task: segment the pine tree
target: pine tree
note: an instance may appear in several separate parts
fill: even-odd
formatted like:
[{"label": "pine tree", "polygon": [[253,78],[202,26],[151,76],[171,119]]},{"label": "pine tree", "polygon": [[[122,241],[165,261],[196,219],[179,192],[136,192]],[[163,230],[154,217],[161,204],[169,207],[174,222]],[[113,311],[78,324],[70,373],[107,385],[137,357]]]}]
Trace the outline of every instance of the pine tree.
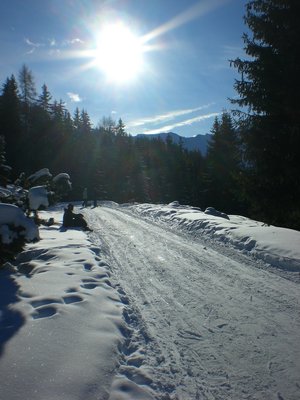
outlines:
[{"label": "pine tree", "polygon": [[82,109],[80,115],[81,133],[85,135],[90,134],[92,130],[92,128],[90,118],[86,110]]},{"label": "pine tree", "polygon": [[238,202],[236,193],[237,179],[240,167],[239,158],[239,149],[236,131],[230,113],[224,112],[220,119],[216,118],[213,127],[211,131],[212,137],[208,146],[207,157],[207,197],[206,201],[208,206],[212,206],[222,211],[229,213],[234,213],[238,211]]},{"label": "pine tree", "polygon": [[0,97],[0,135],[5,136],[7,159],[10,165],[13,165],[18,171],[18,167],[22,165],[22,152],[20,152],[21,141],[22,135],[20,102],[17,83],[13,74],[10,78],[8,78],[3,86],[2,93]]},{"label": "pine tree", "polygon": [[245,21],[252,32],[252,36],[244,34],[245,50],[250,59],[246,60],[237,59],[233,61],[233,65],[241,75],[241,79],[236,81],[235,86],[240,98],[231,101],[247,111],[246,117],[240,119],[241,129],[241,136],[245,152],[246,169],[244,182],[247,195],[251,202],[253,215],[257,218],[264,218],[267,222],[280,224],[292,227],[300,227],[300,208],[298,199],[300,195],[299,163],[300,155],[300,55],[299,48],[300,26],[299,22],[300,4],[298,0],[255,0],[249,2],[246,7]]},{"label": "pine tree", "polygon": [[80,112],[78,107],[77,106],[74,112],[73,120],[73,124],[74,130],[77,136],[80,132],[81,128],[81,121]]},{"label": "pine tree", "polygon": [[19,73],[19,83],[21,95],[21,99],[25,105],[29,106],[33,104],[35,102],[36,96],[36,92],[34,80],[32,72],[30,71],[28,67],[24,64],[21,69]]},{"label": "pine tree", "polygon": [[64,119],[65,115],[66,107],[65,109],[65,104],[61,98],[59,102],[55,100],[52,106],[51,107],[52,113],[52,117],[55,122],[59,124],[63,124]]},{"label": "pine tree", "polygon": [[11,171],[11,167],[8,166],[6,162],[5,142],[4,136],[1,136],[0,134],[0,185],[3,186],[7,186],[5,185],[9,182],[9,178]]},{"label": "pine tree", "polygon": [[127,134],[126,135],[125,125],[122,120],[121,117],[118,121],[118,122],[115,129],[116,130],[116,134],[119,136],[126,136]]},{"label": "pine tree", "polygon": [[42,88],[42,92],[38,99],[38,104],[45,112],[50,113],[51,111],[51,101],[52,97],[48,89],[46,84],[43,84]]}]

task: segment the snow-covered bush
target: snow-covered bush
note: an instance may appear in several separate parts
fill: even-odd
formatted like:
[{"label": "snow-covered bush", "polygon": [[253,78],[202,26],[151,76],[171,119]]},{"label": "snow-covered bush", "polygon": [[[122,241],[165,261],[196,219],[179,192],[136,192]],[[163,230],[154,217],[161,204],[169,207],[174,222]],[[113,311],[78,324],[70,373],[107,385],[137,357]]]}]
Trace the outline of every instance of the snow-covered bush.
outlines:
[{"label": "snow-covered bush", "polygon": [[25,205],[27,201],[28,195],[28,191],[23,188],[23,187],[13,184],[9,184],[5,186],[7,187],[1,187],[0,185],[0,203],[5,203],[14,204],[24,209],[25,211]]},{"label": "snow-covered bush", "polygon": [[64,196],[69,193],[72,188],[70,177],[67,173],[61,173],[53,177],[48,168],[44,168],[27,177],[22,172],[14,184],[10,184],[5,187],[0,187],[0,202],[13,204],[17,205],[30,214],[31,210],[35,212],[40,209],[45,208],[59,200],[63,199]]},{"label": "snow-covered bush", "polygon": [[48,197],[49,193],[45,186],[36,186],[29,189],[28,194],[29,209],[32,211],[36,211],[42,208],[46,208],[49,206],[49,202]]},{"label": "snow-covered bush", "polygon": [[[48,168],[44,168],[27,177],[22,173],[14,184],[7,184],[4,186],[0,186],[0,263],[1,263],[23,249],[24,243],[39,239],[38,225],[45,222],[39,219],[37,211],[41,209],[45,209],[56,201],[62,199],[71,189],[70,175],[64,173],[60,173],[53,178]],[[29,218],[32,211],[35,218]]]},{"label": "snow-covered bush", "polygon": [[41,185],[48,185],[52,178],[52,174],[50,172],[48,168],[44,168],[40,170],[39,170],[33,174],[28,177],[27,176],[26,183],[28,187],[29,187]]},{"label": "snow-covered bush", "polygon": [[55,200],[61,200],[66,194],[72,190],[72,186],[71,182],[70,177],[67,173],[60,173],[53,178],[51,184],[52,191],[54,192]]},{"label": "snow-covered bush", "polygon": [[38,228],[32,219],[25,216],[24,212],[16,205],[0,203],[0,263],[11,257],[17,252],[21,251],[25,243],[39,240],[39,232]]}]

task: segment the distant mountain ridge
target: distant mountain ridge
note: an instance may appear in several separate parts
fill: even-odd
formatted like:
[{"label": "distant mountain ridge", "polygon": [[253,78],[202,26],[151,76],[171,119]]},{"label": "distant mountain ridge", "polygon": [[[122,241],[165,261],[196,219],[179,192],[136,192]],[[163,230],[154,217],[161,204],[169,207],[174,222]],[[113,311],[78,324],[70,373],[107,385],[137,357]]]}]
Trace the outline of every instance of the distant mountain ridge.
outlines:
[{"label": "distant mountain ridge", "polygon": [[184,148],[190,151],[200,151],[203,156],[205,156],[207,152],[208,141],[209,142],[212,135],[208,134],[203,135],[199,134],[193,137],[184,137],[172,132],[164,132],[156,134],[139,134],[136,136],[137,138],[141,137],[151,139],[155,139],[159,138],[166,142],[167,137],[171,137],[173,143],[179,144],[181,141],[183,148]]}]

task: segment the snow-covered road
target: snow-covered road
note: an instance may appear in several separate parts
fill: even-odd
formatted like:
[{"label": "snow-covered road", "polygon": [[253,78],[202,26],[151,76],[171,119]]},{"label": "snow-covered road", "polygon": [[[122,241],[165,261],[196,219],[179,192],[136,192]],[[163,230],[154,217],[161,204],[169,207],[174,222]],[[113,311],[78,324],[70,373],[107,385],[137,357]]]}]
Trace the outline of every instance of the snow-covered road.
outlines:
[{"label": "snow-covered road", "polygon": [[101,256],[111,268],[113,281],[117,286],[125,308],[123,313],[128,329],[124,330],[124,344],[121,349],[121,364],[118,374],[138,384],[147,391],[147,386],[158,399],[178,399],[182,400],[205,399],[262,399],[295,400],[300,398],[300,356],[299,335],[300,329],[299,306],[299,285],[261,268],[252,260],[234,250],[218,248],[184,233],[141,219],[120,208],[99,207],[84,212],[94,230],[90,237],[94,244],[101,249]]}]

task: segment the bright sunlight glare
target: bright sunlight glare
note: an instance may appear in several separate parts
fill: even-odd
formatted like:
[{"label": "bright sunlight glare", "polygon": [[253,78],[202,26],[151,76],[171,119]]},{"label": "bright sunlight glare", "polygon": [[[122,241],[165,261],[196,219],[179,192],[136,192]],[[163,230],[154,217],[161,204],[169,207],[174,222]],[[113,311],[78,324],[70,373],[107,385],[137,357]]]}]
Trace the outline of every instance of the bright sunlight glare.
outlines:
[{"label": "bright sunlight glare", "polygon": [[108,80],[118,83],[127,82],[135,79],[142,70],[143,60],[143,50],[142,41],[131,32],[130,29],[121,23],[116,23],[105,26],[99,35],[97,43],[96,58],[96,63],[105,74]]}]

